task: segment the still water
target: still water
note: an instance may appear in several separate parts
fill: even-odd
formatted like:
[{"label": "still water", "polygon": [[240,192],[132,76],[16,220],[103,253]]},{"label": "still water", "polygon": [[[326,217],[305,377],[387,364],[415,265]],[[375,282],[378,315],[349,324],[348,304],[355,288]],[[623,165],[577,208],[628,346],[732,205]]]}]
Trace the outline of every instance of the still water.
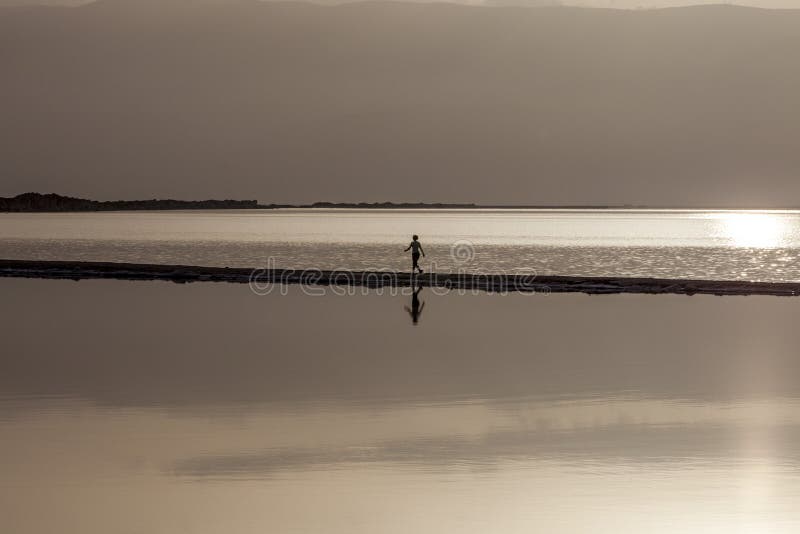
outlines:
[{"label": "still water", "polygon": [[413,325],[410,293],[307,296],[296,287],[259,297],[243,285],[105,281],[0,280],[0,321],[3,333],[0,372],[0,531],[21,534],[48,532],[91,534],[124,532],[261,533],[580,533],[613,532],[791,533],[800,531],[800,362],[800,308],[793,298],[624,295],[472,295],[420,293],[422,311]]},{"label": "still water", "polygon": [[271,265],[288,268],[409,270],[408,259],[403,251],[413,233],[419,234],[428,254],[422,263],[426,270],[507,273],[532,269],[541,274],[796,281],[800,280],[800,211],[568,210],[300,210],[236,211],[213,211],[25,214],[0,214],[0,258],[110,261],[248,267]]}]

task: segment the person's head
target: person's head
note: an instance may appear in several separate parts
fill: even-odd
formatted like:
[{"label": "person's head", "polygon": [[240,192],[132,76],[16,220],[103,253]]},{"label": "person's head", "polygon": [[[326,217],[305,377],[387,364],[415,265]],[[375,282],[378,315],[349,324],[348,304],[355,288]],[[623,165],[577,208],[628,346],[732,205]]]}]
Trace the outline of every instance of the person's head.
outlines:
[{"label": "person's head", "polygon": [[412,236],[412,240],[415,241],[416,241],[420,238],[416,234]]}]

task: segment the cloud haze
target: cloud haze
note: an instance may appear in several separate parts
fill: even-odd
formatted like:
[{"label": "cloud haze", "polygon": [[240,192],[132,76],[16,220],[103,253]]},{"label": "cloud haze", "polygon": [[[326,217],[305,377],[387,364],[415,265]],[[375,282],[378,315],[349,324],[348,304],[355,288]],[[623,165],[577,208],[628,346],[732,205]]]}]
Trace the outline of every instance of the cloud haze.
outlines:
[{"label": "cloud haze", "polygon": [[[718,0],[577,0],[449,0],[450,3],[473,5],[514,5],[523,6],[560,5],[624,9],[643,9],[698,5],[710,5],[729,4],[762,8],[781,9],[795,9],[800,8],[800,0],[738,0],[730,2]],[[40,5],[63,6],[76,6],[90,3],[94,0],[0,0],[0,6],[25,6]],[[358,0],[314,0],[309,3],[322,4],[336,4],[351,3]],[[418,3],[426,3],[421,0],[394,0]],[[221,3],[226,2],[236,2],[236,0],[214,0]]]},{"label": "cloud haze", "polygon": [[496,203],[786,206],[800,204],[800,106],[800,76],[795,57],[800,45],[800,11],[776,11],[717,6],[648,11],[492,8],[437,4],[366,3],[329,7],[292,3],[106,0],[74,9],[7,10],[0,18],[0,115],[0,197],[34,189],[95,198],[256,198],[265,202],[338,201],[440,201]]}]

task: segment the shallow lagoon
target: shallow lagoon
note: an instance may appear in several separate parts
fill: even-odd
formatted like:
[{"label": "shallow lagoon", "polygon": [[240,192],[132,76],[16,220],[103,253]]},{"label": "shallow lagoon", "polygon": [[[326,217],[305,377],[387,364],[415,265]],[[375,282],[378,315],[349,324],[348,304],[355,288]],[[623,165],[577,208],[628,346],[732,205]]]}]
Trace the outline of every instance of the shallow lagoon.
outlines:
[{"label": "shallow lagoon", "polygon": [[5,280],[0,281],[4,349],[0,358],[0,470],[0,527],[9,532],[384,532],[585,532],[612,531],[795,532],[800,526],[800,450],[800,363],[797,358],[799,308],[797,299],[768,297],[525,295],[419,294],[425,305],[416,327],[409,316],[410,294],[303,295],[299,287],[259,297],[240,285],[102,281]]},{"label": "shallow lagoon", "polygon": [[0,259],[19,259],[103,261],[243,267],[266,266],[270,260],[275,267],[359,270],[410,270],[409,257],[402,252],[414,232],[420,235],[428,255],[422,263],[426,271],[447,272],[513,273],[521,269],[545,275],[610,276],[769,281],[800,281],[800,211],[585,210],[253,210],[69,213],[0,213]]}]

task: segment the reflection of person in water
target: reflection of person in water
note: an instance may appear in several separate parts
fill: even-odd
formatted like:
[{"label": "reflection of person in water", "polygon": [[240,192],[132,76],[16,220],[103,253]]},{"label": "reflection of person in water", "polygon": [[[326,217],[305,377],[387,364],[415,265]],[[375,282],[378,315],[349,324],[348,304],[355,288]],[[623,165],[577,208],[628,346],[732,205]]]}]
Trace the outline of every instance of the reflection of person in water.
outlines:
[{"label": "reflection of person in water", "polygon": [[425,305],[425,302],[420,303],[418,295],[422,290],[422,286],[420,286],[412,293],[412,297],[411,308],[405,305],[405,309],[409,314],[414,325],[418,324],[418,322]]}]

